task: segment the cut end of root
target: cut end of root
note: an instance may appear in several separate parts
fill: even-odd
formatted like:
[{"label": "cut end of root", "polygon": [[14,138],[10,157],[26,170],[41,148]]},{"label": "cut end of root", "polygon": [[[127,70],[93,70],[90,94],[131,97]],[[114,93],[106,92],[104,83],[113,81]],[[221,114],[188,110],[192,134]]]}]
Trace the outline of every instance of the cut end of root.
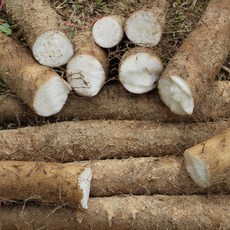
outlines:
[{"label": "cut end of root", "polygon": [[119,44],[121,41],[123,37],[124,32],[123,29],[122,20],[117,17],[113,16],[108,16],[101,19],[100,19],[94,24],[92,33],[95,41],[98,45],[104,48],[111,48]]},{"label": "cut end of root", "polygon": [[184,154],[185,164],[186,162],[186,168],[190,176],[197,185],[203,188],[206,188],[210,186],[210,178],[207,164],[202,160],[195,156],[191,154],[190,154],[189,150],[186,150]]},{"label": "cut end of root", "polygon": [[40,64],[45,65],[51,67],[58,67],[63,65],[66,64],[73,55],[73,46],[71,42],[68,38],[63,32],[59,31],[51,30],[53,31],[48,31],[39,36],[36,40],[32,48],[33,54],[35,58]]},{"label": "cut end of root", "polygon": [[69,91],[70,93],[71,88],[68,83],[59,77],[58,76],[54,76],[39,88],[36,93],[35,96],[33,104],[35,111],[38,115],[46,117],[49,116],[53,115],[57,113],[61,110],[65,103],[68,97]]},{"label": "cut end of root", "polygon": [[98,94],[100,90],[103,86],[105,82],[106,76],[106,74],[102,65],[96,58],[90,55],[82,54],[80,55],[75,55],[69,62],[67,66],[68,81],[71,86],[79,95],[84,96],[92,97]]},{"label": "cut end of root", "polygon": [[137,94],[141,94],[150,91],[156,87],[155,82],[159,79],[159,75],[160,75],[163,69],[163,65],[161,61],[156,57],[148,53],[142,52],[128,56],[124,61],[123,61],[120,67],[119,74],[119,79],[122,84],[129,92]]},{"label": "cut end of root", "polygon": [[148,10],[138,10],[140,11],[136,11],[132,14],[130,16],[127,20],[125,26],[125,32],[130,41],[140,46],[147,46],[151,47],[152,46],[156,46],[159,42],[162,36],[162,29],[156,16],[154,13]]},{"label": "cut end of root", "polygon": [[159,92],[160,96],[163,101],[170,109],[170,110],[176,114],[181,115],[191,115],[193,112],[194,107],[194,103],[191,90],[187,84],[181,77],[177,76],[171,76],[169,77],[165,77],[160,79],[158,85]]},{"label": "cut end of root", "polygon": [[81,207],[85,209],[88,209],[88,203],[90,191],[90,185],[92,177],[92,172],[90,168],[86,168],[80,175],[78,179],[78,183],[80,187],[82,190],[83,196],[81,200]]}]

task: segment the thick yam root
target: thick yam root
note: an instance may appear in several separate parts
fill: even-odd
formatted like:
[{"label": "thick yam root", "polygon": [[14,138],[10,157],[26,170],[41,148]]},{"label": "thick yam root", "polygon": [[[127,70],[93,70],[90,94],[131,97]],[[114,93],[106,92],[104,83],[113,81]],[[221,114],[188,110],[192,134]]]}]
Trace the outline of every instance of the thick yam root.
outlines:
[{"label": "thick yam root", "polygon": [[[230,81],[216,81],[213,85],[203,100],[200,101],[192,116],[182,116],[174,114],[161,101],[157,92],[152,92],[140,95],[136,95],[128,92],[119,84],[105,85],[97,96],[93,98],[80,97],[75,94],[70,94],[69,98],[60,113],[52,117],[49,117],[49,121],[59,121],[76,119],[77,120],[100,119],[131,120],[149,120],[167,122],[194,122],[224,119],[230,117]],[[11,122],[33,122],[44,121],[39,117],[38,117],[24,104],[16,96],[8,94],[0,95],[0,121]]]},{"label": "thick yam root", "polygon": [[57,67],[66,64],[73,54],[73,46],[71,42],[65,34],[61,30],[60,25],[61,21],[58,15],[51,7],[48,1],[42,0],[33,1],[31,0],[5,0],[6,10],[8,14],[13,20],[18,27],[22,32],[29,46],[32,51],[35,58],[40,64],[52,67]]},{"label": "thick yam root", "polygon": [[93,198],[89,200],[89,208],[87,212],[80,210],[60,207],[56,208],[44,206],[40,207],[27,204],[23,205],[6,206],[2,205],[0,211],[0,222],[3,230],[20,229],[20,230],[41,229],[45,229],[60,230],[64,229],[69,230],[75,229],[82,230],[95,229],[106,230],[110,229],[117,230],[144,229],[148,230],[153,229],[163,229],[194,230],[205,229],[209,230],[218,229],[228,229],[230,225],[230,198],[228,195],[204,196],[166,196],[159,195],[155,196],[129,196],[101,198]]},{"label": "thick yam root", "polygon": [[74,206],[80,206],[86,210],[90,191],[90,183],[92,175],[90,168],[80,166],[56,163],[33,162],[31,161],[26,162],[20,161],[2,161],[0,164],[0,178],[1,176],[0,185],[1,188],[0,193],[0,201],[5,202],[15,200],[23,200],[25,201],[34,200],[46,203]]},{"label": "thick yam root", "polygon": [[69,83],[78,95],[92,97],[98,94],[101,89],[105,83],[105,81],[109,71],[109,63],[107,54],[100,47],[95,44],[90,33],[83,33],[76,36],[73,40],[75,47],[75,54],[73,58],[68,62],[67,69],[67,78]]},{"label": "thick yam root", "polygon": [[111,48],[119,44],[121,41],[123,37],[124,33],[123,27],[123,23],[124,19],[122,17],[115,15],[111,15],[113,16],[107,16],[100,19],[96,21],[96,22],[93,26],[92,34],[95,41],[100,47],[107,48]]},{"label": "thick yam root", "polygon": [[2,130],[0,133],[0,160],[24,160],[47,161],[68,162],[78,160],[120,158],[150,156],[180,155],[188,148],[193,146],[209,138],[214,135],[219,134],[225,128],[230,127],[230,121],[224,121],[209,123],[183,124],[164,124],[154,123],[150,121],[130,121],[102,120],[88,121],[79,121],[63,122],[34,127],[19,128],[15,130]]},{"label": "thick yam root", "polygon": [[180,115],[191,115],[194,110],[210,89],[212,83],[227,57],[230,50],[230,42],[229,38],[230,24],[229,18],[230,12],[230,5],[228,0],[212,0],[204,13],[204,14],[194,31],[190,34],[179,49],[175,56],[171,60],[163,73],[161,79],[159,80],[158,87],[160,96],[163,101],[170,109],[174,113]]},{"label": "thick yam root", "polygon": [[125,53],[120,62],[119,69],[119,79],[122,84],[128,91],[132,93],[139,94],[145,93],[150,91],[156,87],[156,83],[160,75],[163,70],[163,65],[161,59],[150,50],[146,48],[133,48]]},{"label": "thick yam root", "polygon": [[188,149],[184,152],[184,156],[187,170],[194,182],[198,185],[203,188],[209,187],[215,184],[220,183],[229,179],[230,171],[229,173],[230,163],[230,128],[222,134],[215,136],[208,140]]},{"label": "thick yam root", "polygon": [[48,68],[38,64],[30,55],[27,50],[21,47],[16,41],[0,32],[0,56],[5,58],[0,58],[0,68],[2,72],[0,76],[9,88],[15,93],[36,113],[41,116],[50,116],[57,113],[61,110],[64,105],[66,101],[71,88],[68,83],[52,70]]}]

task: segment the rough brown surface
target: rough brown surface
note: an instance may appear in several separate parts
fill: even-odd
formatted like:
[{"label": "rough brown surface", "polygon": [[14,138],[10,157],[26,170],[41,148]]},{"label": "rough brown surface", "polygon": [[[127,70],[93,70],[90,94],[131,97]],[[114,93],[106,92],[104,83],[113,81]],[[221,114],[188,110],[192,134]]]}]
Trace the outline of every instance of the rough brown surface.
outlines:
[{"label": "rough brown surface", "polygon": [[173,76],[179,76],[185,80],[191,89],[195,107],[197,107],[198,104],[204,97],[228,56],[230,49],[230,41],[229,37],[230,29],[230,22],[229,18],[230,12],[230,7],[229,0],[212,0],[197,25],[195,29],[191,32],[177,52],[175,56],[170,61],[162,75],[162,78]]},{"label": "rough brown surface", "polygon": [[1,176],[0,185],[1,188],[0,193],[0,201],[24,200],[25,201],[34,200],[39,201],[45,203],[50,203],[62,205],[79,206],[80,202],[83,197],[82,189],[80,188],[78,178],[79,180],[80,174],[86,169],[83,166],[69,165],[57,163],[31,162],[15,161],[0,161],[0,178]]},{"label": "rough brown surface", "polygon": [[[11,90],[21,98],[23,102],[27,104],[32,110],[36,110],[35,109],[33,104],[35,95],[38,89],[45,83],[49,80],[54,77],[59,77],[59,75],[54,71],[44,66],[38,64],[31,56],[27,50],[19,45],[16,40],[7,36],[0,32],[0,70],[1,72],[0,77]],[[16,108],[12,107],[11,109],[13,110]],[[3,112],[1,109],[1,114]]]},{"label": "rough brown surface", "polygon": [[141,229],[146,230],[174,229],[181,230],[197,230],[204,229],[208,230],[219,229],[229,229],[230,223],[230,196],[217,195],[219,196],[129,196],[123,197],[93,198],[89,200],[89,209],[86,213],[78,210],[59,207],[55,208],[42,206],[42,207],[26,205],[24,207],[20,205],[8,206],[1,206],[0,213],[1,230],[24,229],[22,230],[36,229],[59,230],[64,229],[68,230],[77,229],[95,229],[106,230],[110,229],[117,230]]},{"label": "rough brown surface", "polygon": [[33,45],[38,36],[39,36],[45,32],[52,30],[60,30],[59,25],[60,19],[57,13],[50,7],[49,1],[41,0],[35,0],[37,1],[29,0],[5,0],[6,11],[21,31],[26,39],[28,45],[29,45],[31,49]]},{"label": "rough brown surface", "polygon": [[203,189],[195,184],[186,171],[183,158],[175,157],[164,157],[160,158],[148,157],[143,158],[118,159],[106,160],[96,160],[96,161],[73,163],[77,165],[87,166],[91,168],[93,174],[93,178],[91,184],[91,189],[90,196],[95,197],[102,197],[126,194],[141,195],[151,195],[155,194],[174,195],[181,195],[204,194],[216,193],[229,194],[230,192],[230,182],[229,178],[225,178],[225,180],[219,181],[208,189]]},{"label": "rough brown surface", "polygon": [[190,124],[157,124],[150,121],[117,121],[113,120],[103,121],[92,121],[77,121],[48,124],[38,127],[32,127],[20,128],[13,130],[2,130],[0,133],[0,160],[20,160],[53,161],[63,162],[88,159],[93,159],[120,158],[132,156],[136,157],[143,156],[181,155],[184,150],[202,141],[207,139],[213,135],[220,133],[225,128],[230,127],[230,121]]},{"label": "rough brown surface", "polygon": [[[230,118],[230,82],[224,81],[217,81],[211,88],[204,99],[200,102],[192,116],[178,116],[172,113],[161,101],[156,91],[153,94],[152,92],[141,95],[135,95],[128,92],[121,85],[117,84],[104,86],[98,95],[93,98],[80,97],[74,94],[70,94],[69,98],[60,113],[55,116],[49,118],[50,121],[59,120],[66,120],[77,119],[81,120],[96,119],[141,120],[151,120],[167,122],[180,121],[192,122],[197,121],[217,120],[223,118]],[[8,94],[0,95],[0,121],[9,122],[15,122],[20,124],[20,122],[34,122],[43,120],[38,117],[21,101],[15,96]]]}]

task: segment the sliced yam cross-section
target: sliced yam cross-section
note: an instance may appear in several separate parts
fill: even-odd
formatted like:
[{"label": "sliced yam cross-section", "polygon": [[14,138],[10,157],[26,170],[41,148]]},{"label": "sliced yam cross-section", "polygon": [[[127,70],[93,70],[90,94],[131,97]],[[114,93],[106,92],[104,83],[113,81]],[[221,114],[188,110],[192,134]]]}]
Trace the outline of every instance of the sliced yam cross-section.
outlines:
[{"label": "sliced yam cross-section", "polygon": [[98,45],[104,48],[111,48],[117,45],[121,42],[122,39],[124,34],[123,25],[123,21],[124,21],[122,17],[114,15],[110,16],[107,16],[100,19],[94,24],[92,33],[95,41]]},{"label": "sliced yam cross-section", "polygon": [[61,25],[61,20],[57,13],[50,7],[49,1],[39,0],[35,1],[31,0],[6,0],[5,3],[7,12],[9,16],[13,21],[17,27],[21,30],[24,37],[27,43],[32,51],[35,58],[40,64],[45,65],[51,67],[57,67],[66,64],[73,54],[73,46],[70,40],[62,30]]},{"label": "sliced yam cross-section", "polygon": [[67,78],[70,85],[75,90],[78,95],[92,97],[98,94],[101,89],[105,83],[106,78],[108,73],[108,58],[106,53],[103,49],[96,45],[90,33],[85,32],[76,36],[73,41],[74,41],[75,49],[76,53],[67,64],[67,73],[68,77]]},{"label": "sliced yam cross-section", "polygon": [[119,79],[122,84],[129,92],[137,94],[141,94],[150,91],[156,87],[156,83],[160,75],[163,70],[163,65],[161,59],[149,49],[145,48],[133,48],[126,52],[126,53],[122,58],[120,62],[119,69]]}]

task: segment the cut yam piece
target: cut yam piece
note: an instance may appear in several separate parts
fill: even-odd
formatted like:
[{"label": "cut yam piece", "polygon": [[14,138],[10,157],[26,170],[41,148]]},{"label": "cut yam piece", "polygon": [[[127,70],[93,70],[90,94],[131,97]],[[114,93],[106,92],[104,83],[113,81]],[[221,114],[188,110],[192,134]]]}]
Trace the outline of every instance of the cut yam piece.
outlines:
[{"label": "cut yam piece", "polygon": [[164,10],[166,9],[162,9],[157,7],[153,7],[152,9],[145,9],[134,11],[128,18],[125,23],[125,27],[124,28],[126,35],[130,41],[137,45],[141,46],[150,47],[156,46],[159,42],[162,36],[164,24],[165,24],[165,15]]},{"label": "cut yam piece", "polygon": [[[99,119],[132,120],[149,120],[161,122],[200,122],[227,119],[230,117],[230,90],[230,81],[216,81],[211,88],[200,102],[191,116],[183,116],[177,115],[171,112],[168,107],[164,105],[160,99],[157,91],[139,95],[130,93],[119,83],[105,85],[97,96],[92,98],[78,96],[74,93],[70,94],[66,103],[61,111],[57,114],[48,118],[50,122],[53,121],[80,120]],[[45,120],[34,114],[17,96],[7,93],[0,95],[0,121],[17,123],[24,122],[42,122]]]},{"label": "cut yam piece", "polygon": [[122,84],[129,92],[137,94],[141,94],[150,91],[156,87],[156,83],[160,75],[163,70],[163,65],[161,59],[150,50],[146,48],[133,48],[126,52],[122,58],[120,62],[119,69],[119,79]]},{"label": "cut yam piece", "polygon": [[37,114],[41,116],[50,116],[57,113],[61,110],[64,105],[66,101],[71,88],[67,82],[62,79],[59,75],[52,70],[44,66],[38,64],[30,55],[27,50],[21,47],[16,41],[0,32],[0,56],[5,57],[0,60],[0,67],[2,70],[0,77],[12,91],[16,94]]},{"label": "cut yam piece", "polygon": [[95,41],[100,47],[107,48],[111,48],[117,45],[121,42],[122,39],[124,34],[123,23],[124,19],[122,17],[115,15],[111,15],[113,16],[107,16],[100,19],[96,21],[96,22],[93,26],[92,34]]},{"label": "cut yam piece", "polygon": [[158,87],[160,96],[163,101],[170,109],[174,113],[180,115],[191,115],[196,107],[205,96],[214,81],[217,74],[221,68],[230,50],[230,38],[229,40],[230,22],[229,18],[230,12],[230,5],[228,0],[212,0],[203,15],[197,26],[191,34],[187,38],[179,49],[174,57],[170,61],[163,73],[161,79],[159,80]]},{"label": "cut yam piece", "polygon": [[61,21],[57,13],[50,7],[49,1],[39,0],[35,1],[31,0],[24,1],[18,0],[5,0],[6,10],[8,14],[22,32],[25,38],[27,43],[32,51],[35,58],[40,64],[52,67],[57,67],[66,64],[73,54],[73,46],[71,42],[68,38],[63,32],[60,26]]},{"label": "cut yam piece", "polygon": [[184,152],[184,156],[187,170],[189,174],[196,184],[203,188],[209,187],[216,184],[224,181],[229,180],[230,172],[230,129],[228,129],[223,133],[214,137],[197,145],[188,149]]},{"label": "cut yam piece", "polygon": [[92,36],[88,32],[77,35],[73,40],[75,47],[75,54],[67,64],[67,79],[72,88],[75,90],[78,95],[92,97],[98,94],[101,89],[105,83],[106,78],[108,74],[109,69],[108,56],[104,50],[94,43]]},{"label": "cut yam piece", "polygon": [[59,205],[66,205],[75,207],[80,205],[82,208],[87,209],[90,190],[90,184],[92,176],[91,170],[89,167],[77,166],[73,164],[69,165],[69,164],[52,163],[25,161],[0,161],[0,174],[1,178],[0,185],[1,188],[0,193],[0,201],[5,202],[15,200],[22,200],[27,201],[32,200],[39,201],[43,203],[47,203]]}]

